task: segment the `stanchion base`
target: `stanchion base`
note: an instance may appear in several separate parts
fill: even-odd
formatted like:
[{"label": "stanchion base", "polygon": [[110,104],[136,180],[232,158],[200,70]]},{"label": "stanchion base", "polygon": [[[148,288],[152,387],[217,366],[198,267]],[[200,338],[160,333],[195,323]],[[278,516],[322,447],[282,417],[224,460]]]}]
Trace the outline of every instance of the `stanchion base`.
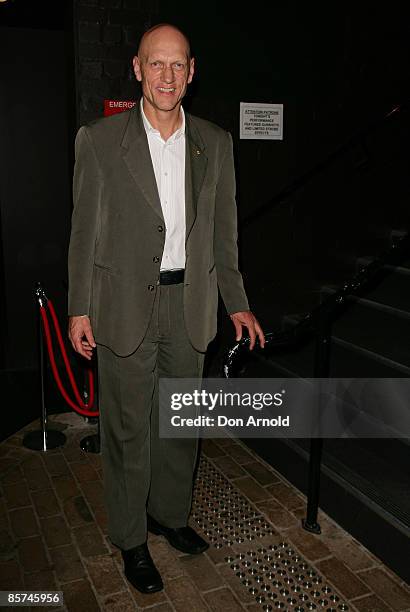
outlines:
[{"label": "stanchion base", "polygon": [[321,529],[320,524],[316,522],[312,523],[308,523],[306,519],[302,519],[302,525],[305,530],[311,533],[316,534],[321,534]]},{"label": "stanchion base", "polygon": [[45,445],[44,442],[43,430],[36,430],[26,434],[23,439],[23,446],[32,450],[38,450],[45,451],[63,446],[66,441],[66,437],[64,433],[56,430],[47,430],[45,437]]},{"label": "stanchion base", "polygon": [[96,453],[96,454],[100,453],[100,438],[98,434],[95,434],[84,437],[86,438],[81,439],[80,444],[81,449],[86,452],[92,453]]}]

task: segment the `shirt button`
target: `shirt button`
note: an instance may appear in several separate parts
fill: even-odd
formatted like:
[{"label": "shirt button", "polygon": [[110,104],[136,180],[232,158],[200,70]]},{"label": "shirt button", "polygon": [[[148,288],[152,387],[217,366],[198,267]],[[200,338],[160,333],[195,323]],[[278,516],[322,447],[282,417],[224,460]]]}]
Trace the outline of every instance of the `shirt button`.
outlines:
[{"label": "shirt button", "polygon": [[157,229],[158,229],[159,232],[163,232],[164,230],[163,226],[161,225],[159,225]]},{"label": "shirt button", "polygon": [[148,289],[149,291],[153,291],[154,290],[154,286],[150,284],[149,286],[148,284]]},{"label": "shirt button", "polygon": [[159,257],[158,256],[154,256],[153,258],[153,262],[156,263],[160,262],[159,261]]}]

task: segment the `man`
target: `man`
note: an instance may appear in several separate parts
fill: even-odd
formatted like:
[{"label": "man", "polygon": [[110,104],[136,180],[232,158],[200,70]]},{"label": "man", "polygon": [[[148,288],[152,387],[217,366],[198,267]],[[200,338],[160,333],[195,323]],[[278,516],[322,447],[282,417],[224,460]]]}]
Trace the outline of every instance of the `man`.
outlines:
[{"label": "man", "polygon": [[187,553],[202,553],[209,545],[188,526],[197,443],[194,439],[161,439],[158,435],[158,378],[163,377],[201,378],[206,347],[216,332],[217,286],[235,327],[238,341],[245,326],[249,331],[252,349],[257,335],[263,347],[263,331],[249,308],[237,262],[235,188],[231,135],[215,125],[184,113],[181,103],[195,70],[187,38],[178,28],[162,23],[144,34],[133,62],[136,79],[142,84],[142,100],[133,110],[81,127],[77,136],[74,181],[74,207],[69,255],[69,336],[75,350],[89,360],[98,343],[102,453],[110,538],[122,551],[126,577],[140,592],[158,592],[163,586],[146,544],[147,530],[165,536],[173,547]]}]

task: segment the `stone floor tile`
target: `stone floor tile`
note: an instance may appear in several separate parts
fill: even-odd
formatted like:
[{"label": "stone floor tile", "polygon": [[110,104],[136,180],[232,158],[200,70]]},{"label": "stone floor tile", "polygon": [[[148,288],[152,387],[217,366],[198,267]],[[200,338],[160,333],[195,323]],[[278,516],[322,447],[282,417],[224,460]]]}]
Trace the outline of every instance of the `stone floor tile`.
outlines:
[{"label": "stone floor tile", "polygon": [[371,592],[367,585],[363,582],[340,561],[333,557],[322,561],[315,563],[321,573],[322,572],[329,581],[333,583],[343,596],[350,599],[364,595]]},{"label": "stone floor tile", "polygon": [[206,591],[223,586],[223,582],[220,575],[216,570],[214,566],[205,555],[189,555],[181,557],[180,561],[182,566],[186,572],[191,578],[197,588],[201,591]]},{"label": "stone floor tile", "polygon": [[380,598],[395,610],[398,611],[406,608],[410,608],[410,588],[406,588],[402,586],[383,570],[379,568],[374,568],[376,569],[367,570],[360,572],[357,574],[374,592]]},{"label": "stone floor tile", "polygon": [[180,553],[170,546],[166,540],[162,537],[149,534],[148,543],[150,553],[161,575],[164,582],[180,576],[184,574],[184,567],[180,561]]},{"label": "stone floor tile", "polygon": [[3,485],[4,494],[6,505],[8,509],[12,509],[24,506],[28,506],[31,505],[31,501],[28,488],[25,482],[20,482],[22,483],[18,483]]},{"label": "stone floor tile", "polygon": [[0,479],[3,483],[5,475],[6,476],[9,471],[9,470],[13,468],[15,464],[15,460],[12,458],[7,457],[3,457],[1,458],[0,459]]},{"label": "stone floor tile", "polygon": [[210,609],[214,612],[243,612],[244,608],[239,602],[229,588],[224,587],[220,589],[212,591],[203,595],[204,598]]},{"label": "stone floor tile", "polygon": [[38,491],[32,492],[32,497],[35,509],[39,517],[45,517],[52,516],[61,512],[60,506],[53,490],[51,488]]},{"label": "stone floor tile", "polygon": [[49,565],[43,541],[40,536],[33,536],[35,537],[26,538],[19,541],[18,548],[20,562],[25,571],[29,572],[38,570],[49,569]]},{"label": "stone floor tile", "polygon": [[100,479],[93,481],[89,481],[81,483],[81,489],[87,501],[92,509],[100,508],[104,506],[105,502],[104,497],[104,488],[102,483]]},{"label": "stone floor tile", "polygon": [[42,460],[41,455],[34,450],[24,461],[21,465],[23,471],[26,477],[30,476],[34,472],[40,469],[44,469]]},{"label": "stone floor tile", "polygon": [[78,612],[82,611],[93,612],[100,612],[101,609],[98,603],[90,584],[87,580],[80,580],[64,584],[62,588],[64,597],[64,603],[69,612]]},{"label": "stone floor tile", "polygon": [[218,445],[218,443],[211,439],[203,439],[201,445],[201,450],[207,457],[211,458],[220,457],[225,455],[225,451]]},{"label": "stone floor tile", "polygon": [[108,514],[104,506],[100,508],[97,508],[93,510],[94,517],[96,522],[100,528],[103,534],[106,535],[108,534]]},{"label": "stone floor tile", "polygon": [[69,463],[74,462],[88,462],[88,454],[81,449],[79,445],[73,446],[70,445],[65,447],[62,451],[66,459]]},{"label": "stone floor tile", "polygon": [[374,567],[381,563],[373,556],[369,555],[363,547],[358,543],[346,536],[345,540],[338,538],[334,540],[328,538],[326,542],[333,555],[342,561],[353,571],[357,571]]},{"label": "stone floor tile", "polygon": [[291,540],[292,544],[299,549],[299,550],[308,560],[313,561],[326,557],[331,556],[332,552],[323,542],[321,536],[312,534],[303,529],[304,528],[300,525],[287,531],[286,536],[287,539]]},{"label": "stone floor tile", "polygon": [[108,554],[91,557],[88,557],[85,561],[86,568],[90,576],[91,580],[98,595],[103,596],[109,595],[126,589],[126,584],[119,572],[112,556]]},{"label": "stone floor tile", "polygon": [[226,477],[230,479],[234,479],[246,475],[246,473],[242,467],[231,457],[227,455],[224,456],[215,458],[214,457],[213,462],[218,468]]},{"label": "stone floor tile", "polygon": [[83,556],[86,557],[95,555],[106,554],[108,550],[99,531],[94,523],[82,526],[73,528],[73,533],[77,543],[78,548]]},{"label": "stone floor tile", "polygon": [[12,528],[14,535],[22,538],[39,534],[39,527],[32,507],[26,507],[10,511],[9,515]]},{"label": "stone floor tile", "polygon": [[152,609],[152,612],[173,612],[174,608],[167,602],[152,607],[148,610],[151,612]]},{"label": "stone floor tile", "polygon": [[246,464],[255,461],[255,457],[249,452],[240,444],[235,443],[224,446],[224,450],[240,464]]},{"label": "stone floor tile", "polygon": [[243,477],[235,480],[235,484],[241,491],[245,495],[252,501],[259,501],[268,499],[271,497],[268,491],[259,485],[253,478],[249,477]]},{"label": "stone floor tile", "polygon": [[54,454],[45,454],[42,458],[46,468],[47,472],[52,476],[70,476],[71,474],[70,469],[62,453]]},{"label": "stone floor tile", "polygon": [[50,488],[51,484],[50,477],[43,466],[39,469],[31,470],[27,473],[26,471],[26,478],[30,491],[36,491],[45,489]]},{"label": "stone floor tile", "polygon": [[359,612],[392,612],[393,609],[381,600],[375,595],[369,595],[362,598],[354,600],[352,602]]},{"label": "stone floor tile", "polygon": [[[103,610],[109,612],[134,612],[136,609],[136,604],[131,594],[127,591],[125,592],[117,593],[114,595],[110,595],[106,597],[103,601]],[[157,610],[157,606],[151,609],[153,610]]]},{"label": "stone floor tile", "polygon": [[8,561],[15,558],[18,542],[17,538],[14,537],[11,533],[7,524],[7,527],[0,530],[0,560]]},{"label": "stone floor tile", "polygon": [[20,466],[15,466],[10,469],[4,474],[0,478],[0,480],[3,485],[16,483],[20,483],[24,480],[24,476]]},{"label": "stone floor tile", "polygon": [[71,543],[71,533],[64,518],[60,515],[41,519],[41,526],[45,541],[49,548]]},{"label": "stone floor tile", "polygon": [[80,495],[75,497],[68,499],[63,503],[63,508],[64,514],[70,526],[74,527],[83,525],[89,523],[93,522],[93,517],[87,504],[83,496]]},{"label": "stone floor tile", "polygon": [[167,589],[167,594],[172,604],[177,612],[204,612],[209,612],[209,609],[198,591],[190,580],[186,577],[180,577],[168,582],[166,589]]},{"label": "stone floor tile", "polygon": [[80,496],[80,490],[73,476],[63,476],[53,477],[52,480],[56,493],[59,499],[63,502],[71,498]]},{"label": "stone floor tile", "polygon": [[277,474],[258,461],[254,461],[250,463],[247,463],[244,467],[247,472],[262,486],[269,485],[274,483],[281,482]]},{"label": "stone floor tile", "polygon": [[225,559],[231,552],[231,547],[227,546],[218,549],[211,546],[205,553],[208,558],[216,565],[218,565],[222,563],[226,563]]},{"label": "stone floor tile", "polygon": [[256,506],[267,516],[270,521],[277,529],[281,530],[290,528],[294,527],[300,523],[289,511],[284,508],[280,506],[276,500],[270,500],[272,501],[256,503]]},{"label": "stone floor tile", "polygon": [[289,510],[294,510],[300,507],[306,507],[306,502],[304,498],[296,493],[293,487],[291,487],[282,482],[280,482],[267,487],[267,489],[272,496],[284,506]]},{"label": "stone floor tile", "polygon": [[72,545],[68,545],[51,549],[50,554],[57,577],[60,582],[66,582],[82,578],[86,574],[76,548]]},{"label": "stone floor tile", "polygon": [[24,576],[24,582],[26,590],[59,590],[54,573],[51,569],[49,570],[44,570],[32,573],[26,573]]},{"label": "stone floor tile", "polygon": [[22,575],[21,566],[16,559],[4,560],[0,559],[0,590],[15,590],[22,589],[24,585]]},{"label": "stone floor tile", "polygon": [[80,483],[91,481],[99,480],[98,474],[94,467],[88,462],[74,462],[70,463],[70,467],[73,473],[77,479]]},{"label": "stone floor tile", "polygon": [[155,593],[149,594],[144,594],[134,588],[131,584],[127,582],[129,588],[136,604],[140,608],[146,608],[156,604],[164,603],[166,600],[166,596],[163,590]]}]

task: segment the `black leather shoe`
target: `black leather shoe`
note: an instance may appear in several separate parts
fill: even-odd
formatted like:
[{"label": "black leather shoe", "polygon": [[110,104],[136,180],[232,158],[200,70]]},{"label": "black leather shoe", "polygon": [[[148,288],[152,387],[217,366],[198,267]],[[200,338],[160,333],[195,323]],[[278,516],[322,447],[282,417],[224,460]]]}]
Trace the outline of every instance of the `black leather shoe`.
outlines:
[{"label": "black leather shoe", "polygon": [[172,528],[166,527],[157,522],[155,519],[148,515],[147,518],[147,527],[150,532],[157,535],[163,535],[173,547],[182,552],[192,554],[198,554],[203,552],[209,548],[209,544],[201,537],[189,526],[177,528]]},{"label": "black leather shoe", "polygon": [[163,583],[160,575],[154,564],[149,552],[147,544],[145,543],[131,549],[121,551],[124,563],[124,572],[127,579],[136,589],[143,593],[153,593],[163,589]]}]

